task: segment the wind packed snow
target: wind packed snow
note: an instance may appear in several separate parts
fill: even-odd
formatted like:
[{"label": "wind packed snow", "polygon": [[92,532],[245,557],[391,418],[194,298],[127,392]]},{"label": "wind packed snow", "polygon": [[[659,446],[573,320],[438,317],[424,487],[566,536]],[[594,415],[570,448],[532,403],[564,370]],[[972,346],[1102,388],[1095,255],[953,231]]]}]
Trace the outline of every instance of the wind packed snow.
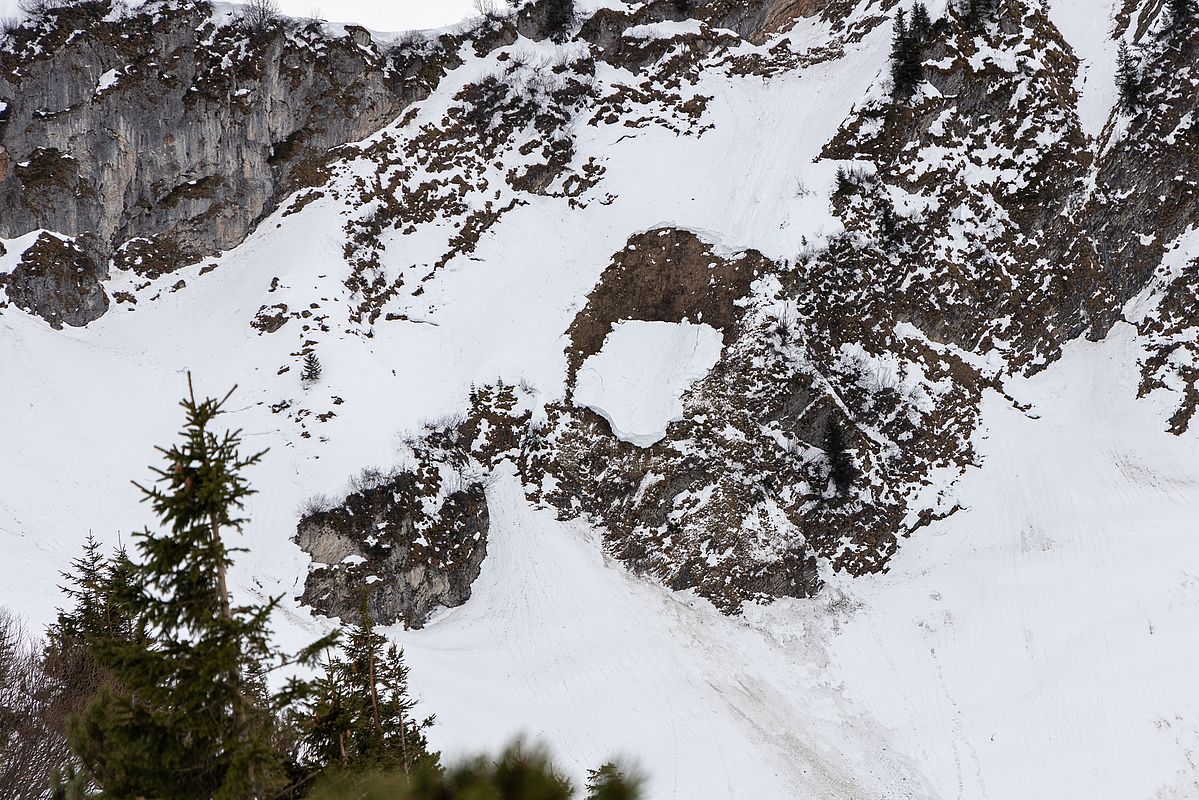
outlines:
[{"label": "wind packed snow", "polygon": [[616,438],[643,447],[650,447],[665,437],[669,425],[683,418],[683,396],[695,382],[703,378],[719,360],[723,345],[722,334],[707,324],[625,321],[614,324],[600,352],[586,359],[579,370],[574,398],[574,404],[592,409],[608,421]]}]

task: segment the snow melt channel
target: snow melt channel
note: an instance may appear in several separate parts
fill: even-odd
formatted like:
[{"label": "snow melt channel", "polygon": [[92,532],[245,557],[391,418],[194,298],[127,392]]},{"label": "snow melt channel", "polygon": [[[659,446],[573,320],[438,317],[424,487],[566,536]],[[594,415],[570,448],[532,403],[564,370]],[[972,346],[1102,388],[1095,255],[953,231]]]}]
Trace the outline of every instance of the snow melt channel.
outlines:
[{"label": "snow melt channel", "polygon": [[613,325],[600,351],[586,359],[579,370],[574,397],[574,404],[589,408],[605,418],[617,438],[641,447],[649,447],[664,438],[669,424],[683,419],[683,394],[697,381],[703,378],[719,360],[723,344],[721,332],[706,324],[624,321]]}]

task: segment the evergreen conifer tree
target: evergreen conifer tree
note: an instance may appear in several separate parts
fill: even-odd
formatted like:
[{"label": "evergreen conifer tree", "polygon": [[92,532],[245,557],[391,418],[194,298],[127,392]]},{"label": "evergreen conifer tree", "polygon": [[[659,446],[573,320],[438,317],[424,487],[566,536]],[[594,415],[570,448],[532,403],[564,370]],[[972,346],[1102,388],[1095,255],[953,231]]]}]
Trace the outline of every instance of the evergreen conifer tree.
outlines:
[{"label": "evergreen conifer tree", "polygon": [[82,712],[103,687],[115,686],[115,677],[99,656],[101,650],[116,643],[128,643],[134,639],[137,614],[136,606],[128,603],[130,561],[122,548],[111,559],[104,556],[97,540],[89,533],[81,555],[72,561],[69,570],[61,573],[66,582],[62,590],[73,602],[58,612],[56,621],[47,628],[40,666],[45,676],[41,698],[47,732],[55,741],[48,759],[53,767],[52,786],[55,797],[76,796],[90,786],[90,775],[72,761],[66,745],[70,720]]},{"label": "evergreen conifer tree", "polygon": [[884,201],[880,204],[879,215],[879,227],[883,237],[888,242],[894,242],[896,238],[896,220],[893,206],[889,203]]},{"label": "evergreen conifer tree", "polygon": [[[225,579],[233,551],[222,542],[223,532],[239,530],[244,521],[238,514],[252,491],[242,473],[263,455],[241,456],[240,432],[213,433],[212,428],[227,399],[198,401],[189,388],[189,395],[181,404],[187,414],[181,443],[161,451],[167,460],[154,485],[140,488],[164,528],[137,536],[138,561],[129,563],[131,590],[141,614],[133,641],[108,643],[99,653],[116,678],[116,686],[105,687],[70,728],[71,747],[104,792],[113,797],[170,798],[174,800],[247,800],[272,796],[284,783],[284,755],[273,748],[269,731],[276,708],[267,708],[249,677],[285,663],[268,639],[268,619],[278,600],[259,605],[234,606]],[[297,656],[297,662],[311,659],[323,641]],[[294,681],[281,698],[293,697],[301,688]]]},{"label": "evergreen conifer tree", "polygon": [[901,7],[897,13],[892,43],[891,62],[893,97],[900,102],[910,99],[916,88],[923,79],[923,63],[922,47],[914,28],[908,26],[905,13]]},{"label": "evergreen conifer tree", "polygon": [[609,762],[594,770],[588,770],[587,795],[585,800],[637,800],[641,792],[641,779],[624,774],[615,764]]},{"label": "evergreen conifer tree", "polygon": [[111,558],[105,556],[98,541],[89,531],[81,555],[72,561],[68,570],[60,573],[66,584],[60,588],[72,602],[58,612],[56,621],[47,628],[46,660],[51,672],[59,671],[66,675],[76,674],[76,667],[56,667],[53,662],[73,650],[95,650],[100,643],[113,640],[128,641],[133,638],[137,612],[129,593],[132,565],[124,548],[120,548]]},{"label": "evergreen conifer tree", "polygon": [[981,29],[982,25],[988,20],[995,9],[995,0],[967,0],[962,17],[968,29],[974,31]]},{"label": "evergreen conifer tree", "polygon": [[91,792],[91,781],[86,773],[77,769],[74,764],[68,763],[53,770],[51,782],[50,800],[88,800],[94,796]]},{"label": "evergreen conifer tree", "polygon": [[314,351],[309,351],[304,357],[302,373],[302,381],[309,384],[319,382],[322,374],[322,367],[319,360]]},{"label": "evergreen conifer tree", "polygon": [[856,185],[852,179],[850,173],[843,167],[838,167],[835,177],[835,194],[842,196],[847,195],[853,191]]},{"label": "evergreen conifer tree", "polygon": [[1126,113],[1132,114],[1140,106],[1140,83],[1139,66],[1126,41],[1121,41],[1118,54],[1116,83],[1119,91],[1121,108]]},{"label": "evergreen conifer tree", "polygon": [[[431,767],[415,769],[410,776],[401,771],[363,770],[329,770],[318,779],[308,800],[474,800],[570,800],[574,796],[570,782],[557,770],[543,752],[525,749],[516,744],[497,759],[475,758],[449,768]],[[637,800],[639,794],[635,786],[630,793],[595,794],[596,800]],[[629,787],[628,779],[612,781],[611,787]]]},{"label": "evergreen conifer tree", "polygon": [[922,46],[927,43],[932,30],[932,22],[926,6],[923,2],[916,2],[913,7],[912,12],[910,29],[912,37]]},{"label": "evergreen conifer tree", "polygon": [[844,494],[850,487],[857,476],[857,470],[848,451],[846,439],[840,423],[833,417],[826,426],[825,439],[825,453],[829,460],[830,472],[829,476],[839,493]]},{"label": "evergreen conifer tree", "polygon": [[55,622],[47,631],[51,640],[82,639],[89,635],[98,634],[107,629],[107,614],[106,605],[108,560],[104,555],[100,544],[90,531],[83,546],[83,553],[71,561],[69,570],[59,573],[67,584],[59,588],[74,602],[69,609],[60,609]]},{"label": "evergreen conifer tree", "polygon": [[893,84],[897,93],[901,78],[900,69],[904,59],[908,41],[908,31],[906,14],[903,8],[898,8],[894,24],[890,59]]},{"label": "evergreen conifer tree", "polygon": [[306,744],[317,768],[333,765],[401,770],[406,773],[437,764],[437,755],[429,751],[424,731],[434,723],[434,718],[414,719],[412,713],[415,703],[408,691],[408,672],[402,652],[374,629],[364,596],[358,623],[351,628],[344,643],[342,656],[328,659],[323,677],[316,684]]},{"label": "evergreen conifer tree", "polygon": [[1167,0],[1167,6],[1169,17],[1169,23],[1170,29],[1176,29],[1192,21],[1196,15],[1196,0]]}]

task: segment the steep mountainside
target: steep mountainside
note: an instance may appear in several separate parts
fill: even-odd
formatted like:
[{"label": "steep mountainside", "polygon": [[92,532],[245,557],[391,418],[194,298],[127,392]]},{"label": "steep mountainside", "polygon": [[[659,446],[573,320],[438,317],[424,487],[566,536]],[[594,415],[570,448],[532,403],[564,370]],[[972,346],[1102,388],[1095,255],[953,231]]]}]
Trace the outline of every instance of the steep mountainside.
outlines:
[{"label": "steep mountainside", "polygon": [[[55,603],[54,577],[88,529],[110,542],[145,518],[126,485],[175,426],[173,403],[187,369],[213,393],[239,383],[237,421],[267,453],[235,582],[240,591],[287,595],[284,638],[357,607],[361,592],[409,649],[449,748],[500,742],[521,713],[575,764],[591,763],[616,742],[642,748],[659,797],[1199,797],[1199,698],[1174,664],[1199,657],[1199,639],[1184,628],[1199,606],[1199,585],[1185,567],[1199,540],[1199,236],[1199,21],[1177,20],[1162,0],[933,0],[929,25],[895,36],[909,0],[580,0],[562,21],[550,0],[531,0],[449,30],[386,36],[304,20],[249,26],[236,10],[193,0],[154,0],[135,7],[76,1],[5,31],[0,53],[0,540],[22,582],[0,601],[44,621]],[[684,330],[721,347],[684,385],[618,338],[634,329],[644,350],[682,359],[666,332]],[[1120,104],[1114,74],[1121,41],[1137,60],[1133,102]],[[649,438],[622,434],[625,408],[662,409]],[[906,91],[892,82],[891,53],[907,52],[918,74]],[[685,731],[698,705],[711,711],[712,738]],[[625,739],[644,704],[656,725]],[[324,365],[319,381],[300,378],[307,355]]]}]

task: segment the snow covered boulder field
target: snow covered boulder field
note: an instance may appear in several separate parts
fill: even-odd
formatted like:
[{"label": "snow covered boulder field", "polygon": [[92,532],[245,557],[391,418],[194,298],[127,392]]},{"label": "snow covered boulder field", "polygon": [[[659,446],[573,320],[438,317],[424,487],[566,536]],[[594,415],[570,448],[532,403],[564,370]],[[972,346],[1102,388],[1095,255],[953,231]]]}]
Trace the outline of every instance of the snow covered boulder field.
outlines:
[{"label": "snow covered boulder field", "polygon": [[[213,426],[240,433],[250,495],[211,536],[232,554],[218,593],[235,608],[269,606],[270,646],[292,655],[333,630],[346,636],[315,663],[270,674],[268,693],[289,673],[362,681],[353,654],[403,648],[402,739],[391,765],[406,772],[426,745],[448,764],[523,739],[543,749],[584,798],[590,771],[611,760],[645,776],[641,800],[1199,800],[1199,126],[1195,125],[1199,7],[1183,0],[530,0],[477,4],[477,14],[447,27],[382,34],[380,22],[289,18],[265,2],[59,0],[24,4],[0,29],[0,605],[28,633],[61,644],[70,570],[91,535],[104,557],[124,546],[135,561],[116,572],[150,606],[142,531],[169,531],[130,481],[150,482],[185,423],[180,397],[229,397]],[[86,784],[117,780],[67,742],[65,719],[93,697],[65,697],[62,654],[0,636],[0,671],[15,658],[50,682],[51,714],[13,679],[0,688],[0,718],[0,798],[47,798],[51,769],[75,758]],[[199,460],[171,461],[161,477],[186,495]],[[310,731],[304,756],[361,761]],[[236,722],[240,688],[220,711]]]}]

